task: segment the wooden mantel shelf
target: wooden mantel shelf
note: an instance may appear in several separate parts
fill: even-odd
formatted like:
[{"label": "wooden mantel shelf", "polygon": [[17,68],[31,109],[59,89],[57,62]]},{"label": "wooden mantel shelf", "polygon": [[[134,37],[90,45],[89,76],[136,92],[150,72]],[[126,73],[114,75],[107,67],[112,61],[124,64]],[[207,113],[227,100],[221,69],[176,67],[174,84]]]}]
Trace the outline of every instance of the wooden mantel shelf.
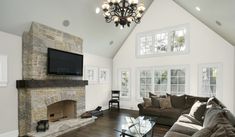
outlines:
[{"label": "wooden mantel shelf", "polygon": [[23,88],[39,88],[60,87],[75,87],[84,86],[88,85],[88,81],[86,80],[17,80],[16,82],[16,86],[18,89]]}]

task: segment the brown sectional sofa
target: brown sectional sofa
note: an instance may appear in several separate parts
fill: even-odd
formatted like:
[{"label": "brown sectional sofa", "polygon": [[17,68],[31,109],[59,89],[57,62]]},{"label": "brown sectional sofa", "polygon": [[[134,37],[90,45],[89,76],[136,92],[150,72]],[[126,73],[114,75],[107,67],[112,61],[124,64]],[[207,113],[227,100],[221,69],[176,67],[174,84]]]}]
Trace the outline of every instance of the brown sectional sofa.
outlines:
[{"label": "brown sectional sofa", "polygon": [[[188,114],[192,106],[196,100],[203,101],[201,102],[205,102],[209,99],[205,97],[197,97],[188,95],[176,96],[168,94],[168,96],[172,96],[171,97],[172,108],[168,109],[163,109],[156,107],[153,106],[145,107],[144,103],[142,103],[138,104],[139,111],[139,115],[156,116],[158,119],[157,123],[160,124],[165,125],[172,126],[182,114]],[[152,96],[150,92],[150,97],[155,95],[153,95]]]},{"label": "brown sectional sofa", "polygon": [[[170,130],[166,134],[164,137],[192,137],[190,136],[197,137],[235,137],[235,118],[233,114],[229,111],[226,108],[219,100],[214,97],[212,98],[197,97],[188,95],[184,95],[185,99],[185,103],[180,105],[178,104],[178,108],[174,108],[177,106],[175,101],[177,100],[179,103],[179,97],[170,95],[171,97],[172,108],[168,109],[164,109],[153,107],[154,106],[145,107],[144,103],[138,104],[140,116],[141,115],[157,116],[157,123],[160,124],[167,125],[171,126]],[[204,121],[200,121],[195,118],[189,114],[191,108],[195,101],[199,100],[202,102],[206,102],[207,108],[204,115]]]}]

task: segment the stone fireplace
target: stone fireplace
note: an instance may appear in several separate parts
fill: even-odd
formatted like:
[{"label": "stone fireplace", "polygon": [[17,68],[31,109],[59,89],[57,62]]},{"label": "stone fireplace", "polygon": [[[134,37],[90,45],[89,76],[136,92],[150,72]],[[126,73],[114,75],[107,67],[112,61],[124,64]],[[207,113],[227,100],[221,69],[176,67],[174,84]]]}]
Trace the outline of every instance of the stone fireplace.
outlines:
[{"label": "stone fireplace", "polygon": [[[18,116],[19,136],[46,137],[54,137],[66,132],[88,124],[94,122],[94,118],[86,119],[80,119],[80,115],[85,111],[85,87],[88,83],[87,81],[83,81],[81,77],[73,76],[67,76],[47,75],[47,49],[51,48],[79,54],[82,54],[82,39],[38,23],[33,22],[31,26],[30,31],[23,34],[23,80],[17,81],[18,95]],[[50,127],[48,131],[41,133],[37,133],[36,130],[37,122],[41,120],[49,120]]]}]

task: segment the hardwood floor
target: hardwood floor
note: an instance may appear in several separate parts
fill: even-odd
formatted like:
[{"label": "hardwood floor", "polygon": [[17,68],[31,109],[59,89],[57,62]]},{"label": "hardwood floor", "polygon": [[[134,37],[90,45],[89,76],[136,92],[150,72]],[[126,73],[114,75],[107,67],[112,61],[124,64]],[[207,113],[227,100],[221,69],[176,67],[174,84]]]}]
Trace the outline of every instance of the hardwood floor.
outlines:
[{"label": "hardwood floor", "polygon": [[[120,128],[121,125],[124,121],[125,116],[139,117],[138,116],[138,111],[128,110],[121,109],[120,111],[114,110],[110,111],[108,110],[104,111],[104,115],[103,117],[99,117],[95,122],[91,124],[80,128],[76,130],[72,131],[58,137],[118,137],[120,136],[119,133],[115,132],[114,129],[116,128]],[[154,137],[163,137],[165,133],[169,130],[170,127],[157,125],[154,129]]]}]

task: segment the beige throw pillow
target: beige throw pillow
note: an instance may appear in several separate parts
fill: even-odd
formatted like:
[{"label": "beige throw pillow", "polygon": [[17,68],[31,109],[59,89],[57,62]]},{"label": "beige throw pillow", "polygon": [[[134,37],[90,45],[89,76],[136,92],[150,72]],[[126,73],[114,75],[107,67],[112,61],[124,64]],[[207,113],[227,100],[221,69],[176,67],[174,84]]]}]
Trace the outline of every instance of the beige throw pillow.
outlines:
[{"label": "beige throw pillow", "polygon": [[170,96],[165,97],[167,98],[159,98],[159,101],[161,109],[165,109],[172,108],[171,101],[171,100]]},{"label": "beige throw pillow", "polygon": [[152,105],[152,103],[151,98],[143,98],[144,103],[144,107],[148,107]]}]

